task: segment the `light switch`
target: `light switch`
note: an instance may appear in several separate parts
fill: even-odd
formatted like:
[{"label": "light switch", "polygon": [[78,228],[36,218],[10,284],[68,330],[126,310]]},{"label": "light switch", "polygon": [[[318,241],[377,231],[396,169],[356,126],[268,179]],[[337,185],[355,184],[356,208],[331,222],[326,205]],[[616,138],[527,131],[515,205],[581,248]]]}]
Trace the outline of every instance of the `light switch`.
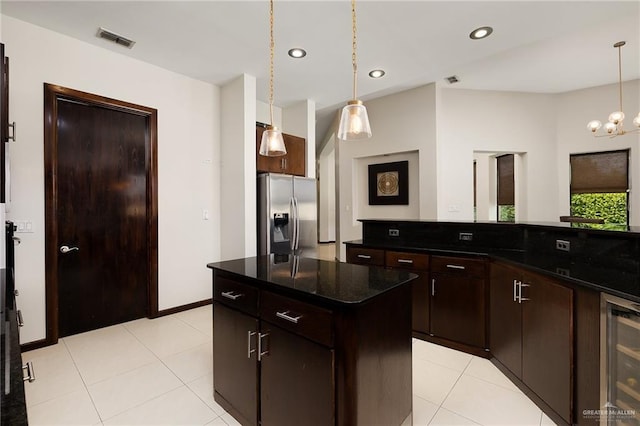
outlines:
[{"label": "light switch", "polygon": [[205,220],[209,220],[209,211],[207,209],[203,209],[205,210],[202,210],[202,219]]}]

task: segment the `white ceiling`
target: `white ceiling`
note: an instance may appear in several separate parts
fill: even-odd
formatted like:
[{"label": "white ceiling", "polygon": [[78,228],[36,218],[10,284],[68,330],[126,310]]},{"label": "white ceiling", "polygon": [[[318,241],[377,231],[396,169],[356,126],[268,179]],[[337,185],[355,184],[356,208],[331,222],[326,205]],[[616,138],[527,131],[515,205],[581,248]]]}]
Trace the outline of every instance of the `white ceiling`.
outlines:
[{"label": "white ceiling", "polygon": [[[640,79],[640,1],[386,1],[358,0],[358,97],[367,100],[432,82],[447,85],[443,79],[455,74],[461,82],[448,87],[547,93],[557,93],[617,82],[617,51],[611,46],[619,40],[628,41],[623,50],[623,80]],[[2,13],[200,80],[222,85],[243,73],[257,76],[258,100],[268,101],[269,20],[268,1],[32,1],[4,1],[0,2]],[[275,105],[283,107],[304,99],[315,100],[318,111],[318,143],[338,110],[352,95],[350,0],[321,1],[295,0],[275,0]],[[130,50],[95,37],[96,31],[101,26],[136,41],[134,48]],[[495,32],[486,40],[472,40],[467,36],[474,28],[491,25]],[[287,51],[293,47],[304,47],[309,54],[303,59],[288,58]],[[367,72],[380,67],[388,73],[381,79],[369,79]]]}]

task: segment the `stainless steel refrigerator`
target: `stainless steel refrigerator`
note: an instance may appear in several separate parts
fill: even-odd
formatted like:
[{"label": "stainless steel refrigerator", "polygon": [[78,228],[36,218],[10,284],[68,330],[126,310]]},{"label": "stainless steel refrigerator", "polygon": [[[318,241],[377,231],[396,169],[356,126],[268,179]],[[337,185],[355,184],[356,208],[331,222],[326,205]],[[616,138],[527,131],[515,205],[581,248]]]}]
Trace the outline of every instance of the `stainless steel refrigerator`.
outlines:
[{"label": "stainless steel refrigerator", "polygon": [[317,225],[316,180],[311,178],[269,173],[259,175],[257,187],[258,193],[258,254],[282,254],[315,255],[317,246]]}]

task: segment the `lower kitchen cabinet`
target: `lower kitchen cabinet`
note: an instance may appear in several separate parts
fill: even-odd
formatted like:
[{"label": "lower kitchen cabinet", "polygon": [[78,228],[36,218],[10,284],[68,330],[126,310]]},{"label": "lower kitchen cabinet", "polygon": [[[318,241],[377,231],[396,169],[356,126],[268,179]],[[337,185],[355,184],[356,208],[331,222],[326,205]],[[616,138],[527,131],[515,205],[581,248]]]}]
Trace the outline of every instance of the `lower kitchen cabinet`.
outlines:
[{"label": "lower kitchen cabinet", "polygon": [[486,264],[485,260],[467,258],[436,256],[431,256],[430,332],[432,336],[467,345],[477,349],[482,354],[487,347],[486,330],[487,325],[486,304]]},{"label": "lower kitchen cabinet", "polygon": [[494,262],[491,266],[490,323],[491,351],[496,360],[518,379],[567,423],[572,423],[573,379],[573,290],[548,278]]},{"label": "lower kitchen cabinet", "polygon": [[262,349],[267,353],[261,360],[261,392],[261,425],[335,425],[334,409],[335,405],[334,360],[334,351],[268,323],[262,323],[262,332],[265,336],[267,347]]},{"label": "lower kitchen cabinet", "polygon": [[[225,402],[232,401],[235,418],[241,418],[240,422],[244,424],[256,425],[258,421],[258,365],[255,344],[252,348],[248,347],[256,340],[255,336],[259,328],[258,319],[227,307],[220,303],[214,302],[215,319],[214,324],[214,332],[215,340],[213,357],[214,361],[214,373],[216,392],[216,399],[223,397]],[[225,404],[227,410],[229,405]]]},{"label": "lower kitchen cabinet", "polygon": [[[411,289],[408,282],[379,294],[363,303],[349,302],[342,306],[316,304],[262,288],[248,281],[233,279],[214,270],[213,311],[214,399],[244,426],[264,426],[401,424],[411,413],[411,326],[409,310],[398,312],[398,307],[410,305]],[[362,279],[376,293],[381,280],[403,275],[409,281],[410,274],[382,270],[372,278],[366,268],[331,264],[344,272],[344,284],[353,285],[354,291],[362,292],[365,284],[357,282]],[[283,275],[280,270],[273,276],[290,278],[289,266],[285,264],[287,274]]]}]

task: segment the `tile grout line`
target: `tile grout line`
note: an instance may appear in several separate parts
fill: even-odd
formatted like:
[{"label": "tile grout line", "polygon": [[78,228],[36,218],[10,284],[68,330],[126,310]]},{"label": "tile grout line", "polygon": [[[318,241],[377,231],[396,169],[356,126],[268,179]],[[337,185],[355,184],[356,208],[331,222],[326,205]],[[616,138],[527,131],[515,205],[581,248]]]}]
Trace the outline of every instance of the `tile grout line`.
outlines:
[{"label": "tile grout line", "polygon": [[67,345],[66,341],[63,337],[61,340],[72,361],[75,368],[83,384],[85,391],[89,397],[95,411],[99,419],[102,425],[104,421],[100,412],[97,408],[96,404],[92,395],[88,388],[88,386],[83,375],[82,374],[70,349]]}]

